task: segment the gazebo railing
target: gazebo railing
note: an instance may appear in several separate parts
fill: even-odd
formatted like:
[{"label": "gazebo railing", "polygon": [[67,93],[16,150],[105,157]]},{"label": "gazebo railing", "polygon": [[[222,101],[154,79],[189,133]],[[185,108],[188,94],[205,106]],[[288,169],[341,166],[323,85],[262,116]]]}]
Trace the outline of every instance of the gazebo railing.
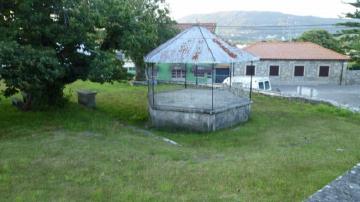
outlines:
[{"label": "gazebo railing", "polygon": [[[178,80],[159,80],[153,64],[147,67],[148,89],[148,97],[150,106],[154,109],[158,109],[182,111],[184,110],[189,111],[195,111],[205,113],[212,113],[221,110],[227,106],[239,105],[249,100],[249,90],[244,88],[241,84],[232,84],[231,82],[228,84],[218,83],[214,82],[217,80],[214,67],[212,70],[211,78],[206,81],[208,82],[201,82],[192,75],[192,79],[189,77],[185,77],[182,81]],[[230,70],[229,77],[232,78],[232,70]],[[185,72],[189,72],[187,68]]]}]

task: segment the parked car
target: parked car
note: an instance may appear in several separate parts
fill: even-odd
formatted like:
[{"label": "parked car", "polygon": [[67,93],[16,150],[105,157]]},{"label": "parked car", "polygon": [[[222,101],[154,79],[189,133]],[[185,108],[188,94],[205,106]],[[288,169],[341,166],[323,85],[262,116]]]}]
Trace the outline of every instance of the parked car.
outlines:
[{"label": "parked car", "polygon": [[[270,79],[267,77],[252,77],[252,87],[254,90],[258,90],[271,91],[272,89]],[[242,87],[250,89],[251,77],[246,76],[243,76],[239,77],[233,77],[230,79],[230,77],[226,78],[223,83],[223,84],[228,85],[230,85],[230,80],[232,85],[240,84]]]}]

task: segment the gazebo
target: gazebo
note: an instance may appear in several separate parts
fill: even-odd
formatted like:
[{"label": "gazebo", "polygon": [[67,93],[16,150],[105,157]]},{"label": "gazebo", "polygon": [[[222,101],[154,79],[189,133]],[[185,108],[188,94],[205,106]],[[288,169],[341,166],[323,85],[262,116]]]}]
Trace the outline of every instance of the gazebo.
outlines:
[{"label": "gazebo", "polygon": [[[206,28],[198,26],[194,26],[182,32],[154,50],[145,57],[145,61],[147,65],[146,69],[148,81],[148,94],[149,112],[153,126],[161,128],[180,128],[188,130],[197,131],[208,132],[233,126],[247,121],[250,115],[251,101],[248,93],[250,89],[243,89],[242,85],[233,83],[231,80],[234,74],[234,64],[259,60],[249,53],[230,45],[212,33]],[[229,85],[226,85],[221,82],[225,79],[230,80]],[[156,67],[161,64],[167,64],[160,70]],[[167,71],[168,76],[162,76],[158,74],[165,75]]]}]

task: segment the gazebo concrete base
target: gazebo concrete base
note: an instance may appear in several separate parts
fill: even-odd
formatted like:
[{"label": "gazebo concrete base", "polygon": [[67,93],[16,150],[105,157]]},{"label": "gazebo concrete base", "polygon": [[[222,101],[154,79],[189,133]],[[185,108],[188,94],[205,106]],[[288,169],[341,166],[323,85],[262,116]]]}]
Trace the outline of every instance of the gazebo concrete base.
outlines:
[{"label": "gazebo concrete base", "polygon": [[149,109],[152,125],[158,128],[181,129],[190,131],[209,132],[231,127],[244,122],[248,121],[250,115],[251,101],[247,98],[237,96],[229,91],[225,90],[217,89],[212,92],[211,89],[185,89],[181,90],[177,90],[157,93],[154,96],[154,103],[150,97]]},{"label": "gazebo concrete base", "polygon": [[182,109],[178,108],[174,109],[166,107],[157,106],[153,108],[149,106],[150,115],[153,127],[160,128],[182,129],[187,131],[210,132],[215,131],[221,129],[232,127],[244,122],[248,121],[250,115],[251,103],[249,100],[244,100],[244,101],[235,105],[227,106],[226,108],[216,109],[212,111],[188,109],[184,108]]}]

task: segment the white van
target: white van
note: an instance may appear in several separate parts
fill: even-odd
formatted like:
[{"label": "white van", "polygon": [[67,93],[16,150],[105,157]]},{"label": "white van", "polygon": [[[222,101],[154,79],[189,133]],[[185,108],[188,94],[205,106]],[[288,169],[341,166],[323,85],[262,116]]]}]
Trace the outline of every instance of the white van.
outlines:
[{"label": "white van", "polygon": [[[255,90],[271,91],[272,89],[270,81],[271,80],[267,77],[252,77],[252,88]],[[245,88],[250,88],[251,77],[245,76],[238,76],[236,77],[232,77],[231,80],[232,85],[240,84]],[[228,85],[230,85],[230,76],[223,81],[223,84]]]}]

